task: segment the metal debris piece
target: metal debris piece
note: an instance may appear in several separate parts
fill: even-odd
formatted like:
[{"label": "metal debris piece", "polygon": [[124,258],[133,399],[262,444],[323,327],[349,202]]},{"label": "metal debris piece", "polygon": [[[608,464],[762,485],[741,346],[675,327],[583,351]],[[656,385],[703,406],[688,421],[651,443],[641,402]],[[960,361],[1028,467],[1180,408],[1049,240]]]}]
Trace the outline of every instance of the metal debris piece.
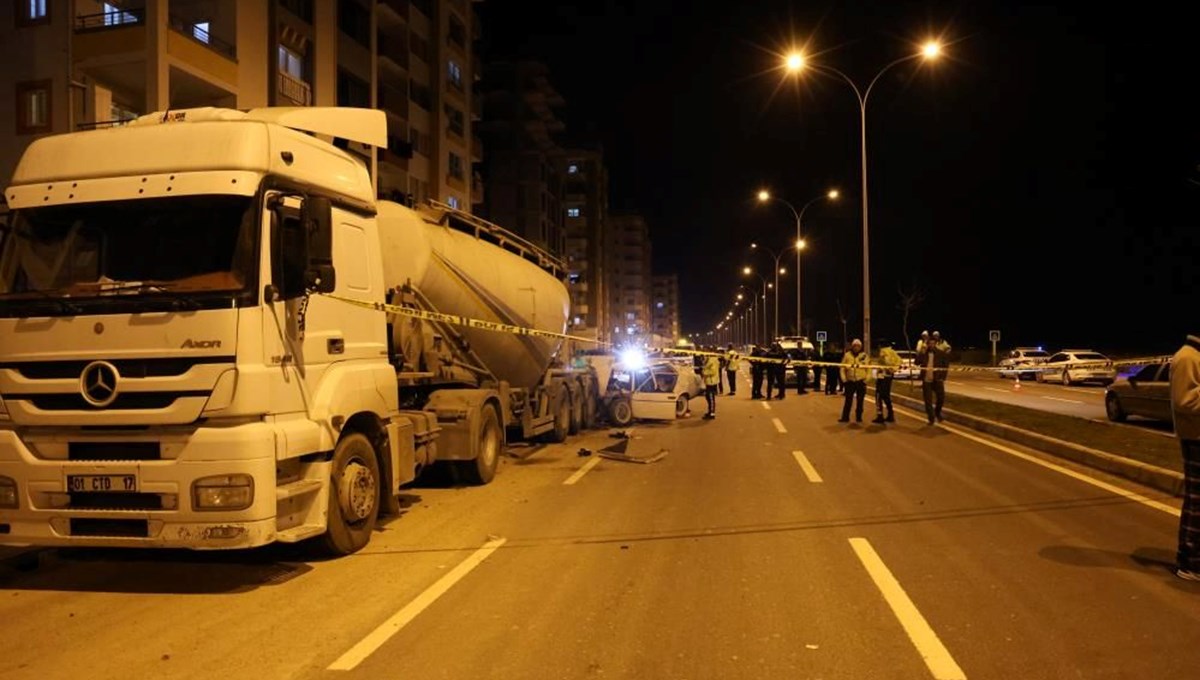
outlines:
[{"label": "metal debris piece", "polygon": [[603,458],[628,462],[646,464],[659,461],[667,456],[669,451],[664,448],[652,455],[648,456],[637,456],[629,455],[624,453],[612,452],[606,450],[602,450],[598,453]]},{"label": "metal debris piece", "polygon": [[580,457],[586,457],[592,455],[592,450],[585,448],[580,448],[576,454]]}]

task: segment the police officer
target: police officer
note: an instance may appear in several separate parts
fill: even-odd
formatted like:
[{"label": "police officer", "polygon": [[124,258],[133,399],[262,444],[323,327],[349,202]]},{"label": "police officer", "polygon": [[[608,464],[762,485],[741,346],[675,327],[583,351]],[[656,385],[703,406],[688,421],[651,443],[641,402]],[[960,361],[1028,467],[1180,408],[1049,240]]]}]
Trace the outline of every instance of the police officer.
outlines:
[{"label": "police officer", "polygon": [[[886,340],[881,343],[881,348],[879,356],[879,363],[886,368],[878,369],[876,380],[876,397],[877,415],[873,423],[895,422],[891,394],[892,385],[896,369],[900,367],[902,360],[898,354],[893,348],[891,342]],[[884,417],[885,407],[887,415]]]},{"label": "police officer", "polygon": [[736,392],[736,378],[741,359],[740,355],[736,352],[734,344],[730,343],[725,354],[725,366],[727,379],[729,386],[729,396],[735,396]]},{"label": "police officer", "polygon": [[940,332],[935,331],[927,338],[918,343],[917,363],[922,367],[922,387],[923,399],[929,425],[943,421],[942,410],[945,399],[945,382],[949,366],[950,344],[941,338]]},{"label": "police officer", "polygon": [[[787,367],[787,354],[779,343],[775,341],[770,348],[765,357],[772,360],[766,365],[767,373],[766,399],[778,398],[782,400],[785,396],[785,379]],[[774,396],[777,389],[778,395]]]},{"label": "police officer", "polygon": [[825,372],[826,376],[825,395],[836,395],[839,390],[840,370],[839,365],[842,359],[842,355],[840,355],[834,345],[831,343],[822,358],[826,365]]},{"label": "police officer", "polygon": [[762,386],[765,375],[765,362],[752,360],[755,358],[764,358],[765,352],[761,346],[754,345],[751,352],[752,399],[763,399]]},{"label": "police officer", "polygon": [[794,356],[793,369],[795,371],[797,386],[797,394],[802,395],[807,394],[807,377],[810,365],[808,362],[811,360],[811,351],[807,348],[801,346],[797,348]]},{"label": "police officer", "polygon": [[867,370],[865,366],[867,359],[861,339],[854,339],[851,344],[850,350],[844,355],[841,365],[841,379],[844,384],[844,403],[842,413],[839,422],[848,422],[852,403],[856,401],[855,410],[856,422],[862,422],[863,404],[865,398]]}]

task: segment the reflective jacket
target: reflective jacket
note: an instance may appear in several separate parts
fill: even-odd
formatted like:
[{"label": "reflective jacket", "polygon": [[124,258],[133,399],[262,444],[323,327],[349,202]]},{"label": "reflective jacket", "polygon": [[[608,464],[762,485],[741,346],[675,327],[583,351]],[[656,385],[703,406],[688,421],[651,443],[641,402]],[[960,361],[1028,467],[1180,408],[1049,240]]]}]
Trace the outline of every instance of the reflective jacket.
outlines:
[{"label": "reflective jacket", "polygon": [[879,363],[888,368],[881,369],[881,377],[891,377],[895,375],[895,370],[901,366],[902,362],[901,358],[897,352],[891,347],[885,347],[880,350]]},{"label": "reflective jacket", "polygon": [[702,370],[702,375],[703,381],[706,386],[716,386],[720,384],[720,361],[718,357],[710,355],[705,357],[704,364]]},{"label": "reflective jacket", "polygon": [[843,383],[852,382],[865,381],[867,376],[867,370],[864,366],[867,362],[867,357],[866,353],[861,351],[856,354],[852,351],[847,351],[843,357],[840,372],[841,379]]},{"label": "reflective jacket", "polygon": [[1170,391],[1175,433],[1180,439],[1200,441],[1200,337],[1189,335],[1186,342],[1173,357],[1170,369]]},{"label": "reflective jacket", "polygon": [[726,371],[735,371],[739,370],[741,357],[735,350],[728,350],[725,355],[726,367]]}]

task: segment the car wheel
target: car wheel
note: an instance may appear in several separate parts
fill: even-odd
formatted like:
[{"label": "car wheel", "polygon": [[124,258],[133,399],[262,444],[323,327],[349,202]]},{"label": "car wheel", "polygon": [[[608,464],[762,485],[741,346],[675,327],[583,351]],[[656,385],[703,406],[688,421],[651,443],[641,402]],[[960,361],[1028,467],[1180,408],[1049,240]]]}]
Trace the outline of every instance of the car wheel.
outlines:
[{"label": "car wheel", "polygon": [[1061,376],[1061,381],[1064,386],[1068,386],[1072,384],[1070,377],[1069,371],[1067,369],[1063,369]]},{"label": "car wheel", "polygon": [[1106,397],[1105,404],[1106,410],[1106,414],[1109,420],[1116,422],[1124,422],[1127,416],[1120,404],[1119,399],[1115,393],[1109,393]]},{"label": "car wheel", "polygon": [[1038,383],[1043,383],[1045,382],[1045,378],[1043,373],[1042,372],[1038,372],[1035,376],[1035,381]]},{"label": "car wheel", "polygon": [[609,418],[612,424],[618,427],[625,427],[633,423],[633,417],[631,401],[628,397],[620,397],[611,402],[609,406]]},{"label": "car wheel", "polygon": [[681,395],[676,399],[675,412],[676,418],[682,418],[688,410],[689,397],[686,393]]}]

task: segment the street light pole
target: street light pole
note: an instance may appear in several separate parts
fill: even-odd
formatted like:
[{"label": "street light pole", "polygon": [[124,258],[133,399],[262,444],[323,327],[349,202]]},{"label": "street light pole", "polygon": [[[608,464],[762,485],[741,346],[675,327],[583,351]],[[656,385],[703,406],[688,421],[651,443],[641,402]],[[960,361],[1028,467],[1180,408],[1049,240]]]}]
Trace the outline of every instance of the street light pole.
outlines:
[{"label": "street light pole", "polygon": [[[767,191],[763,190],[758,193],[758,198],[760,202],[775,200],[787,206],[794,216],[796,224],[796,241],[794,245],[796,252],[796,287],[797,291],[796,310],[796,321],[797,335],[803,335],[802,316],[801,261],[801,252],[805,246],[805,242],[803,238],[802,219],[805,212],[813,204],[823,199],[836,200],[839,196],[838,190],[832,189],[823,194],[815,197],[803,205],[798,212],[792,204],[784,199],[773,196]],[[778,285],[775,293],[778,297]]]},{"label": "street light pole", "polygon": [[[834,73],[850,86],[858,100],[860,111],[860,146],[863,259],[863,339],[864,350],[870,357],[871,346],[870,323],[871,314],[870,309],[869,230],[868,197],[867,187],[868,179],[866,141],[866,109],[869,96],[873,88],[883,74],[898,64],[918,58],[930,60],[940,56],[940,44],[931,41],[924,45],[921,52],[904,56],[889,63],[879,70],[869,83],[865,90],[861,90],[852,79],[836,68],[824,65],[813,65],[813,71]],[[791,72],[797,72],[805,67],[805,61],[802,55],[789,55],[786,62],[786,69]]]}]

